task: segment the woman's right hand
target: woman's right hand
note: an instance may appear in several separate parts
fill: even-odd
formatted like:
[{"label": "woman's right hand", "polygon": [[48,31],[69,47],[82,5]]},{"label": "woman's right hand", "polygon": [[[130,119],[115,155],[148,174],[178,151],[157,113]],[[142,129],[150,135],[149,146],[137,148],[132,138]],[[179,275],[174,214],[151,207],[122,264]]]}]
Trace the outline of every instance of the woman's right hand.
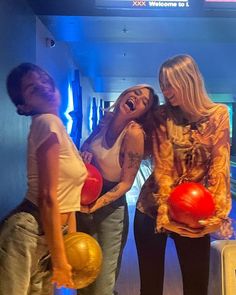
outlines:
[{"label": "woman's right hand", "polygon": [[72,269],[70,265],[68,264],[66,264],[60,267],[54,267],[53,269],[52,280],[51,280],[56,286],[58,288],[64,287],[69,288],[74,288],[74,284],[72,278]]},{"label": "woman's right hand", "polygon": [[87,151],[84,151],[80,153],[80,154],[82,158],[85,163],[91,163],[93,156],[93,154]]}]

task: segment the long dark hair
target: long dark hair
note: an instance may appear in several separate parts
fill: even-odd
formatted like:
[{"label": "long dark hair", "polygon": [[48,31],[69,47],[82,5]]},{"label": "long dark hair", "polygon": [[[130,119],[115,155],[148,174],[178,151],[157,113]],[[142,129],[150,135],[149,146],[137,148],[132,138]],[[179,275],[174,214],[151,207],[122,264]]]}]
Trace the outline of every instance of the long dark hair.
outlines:
[{"label": "long dark hair", "polygon": [[158,95],[156,94],[152,88],[148,88],[150,89],[150,94],[153,98],[153,102],[151,108],[144,115],[139,118],[135,119],[135,121],[141,125],[145,133],[144,150],[144,158],[147,158],[152,156],[153,145],[152,142],[152,136],[153,132],[157,126],[156,113],[156,111],[160,104]]}]

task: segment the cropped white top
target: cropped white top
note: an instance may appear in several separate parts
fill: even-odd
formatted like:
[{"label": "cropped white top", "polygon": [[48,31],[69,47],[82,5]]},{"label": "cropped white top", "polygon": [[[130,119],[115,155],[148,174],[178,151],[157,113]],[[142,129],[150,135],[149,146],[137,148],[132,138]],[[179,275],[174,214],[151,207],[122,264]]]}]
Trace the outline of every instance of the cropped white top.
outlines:
[{"label": "cropped white top", "polygon": [[77,150],[69,136],[60,118],[52,114],[40,114],[32,117],[32,122],[28,139],[28,190],[26,196],[26,198],[36,205],[38,204],[38,173],[36,155],[37,150],[49,137],[53,132],[56,136],[60,145],[59,154],[59,176],[57,194],[58,195],[59,209],[61,213],[71,212],[80,210],[81,189],[87,176],[87,170]]}]

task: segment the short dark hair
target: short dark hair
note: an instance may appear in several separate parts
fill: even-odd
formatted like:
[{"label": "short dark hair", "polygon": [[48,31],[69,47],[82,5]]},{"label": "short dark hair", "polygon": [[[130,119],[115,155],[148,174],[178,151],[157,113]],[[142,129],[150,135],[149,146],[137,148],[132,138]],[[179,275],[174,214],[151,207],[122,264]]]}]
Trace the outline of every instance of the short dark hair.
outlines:
[{"label": "short dark hair", "polygon": [[19,105],[24,104],[24,99],[22,96],[22,92],[21,85],[22,79],[26,74],[30,72],[34,72],[38,73],[41,79],[45,80],[48,84],[52,86],[54,92],[55,90],[55,85],[54,81],[50,75],[48,73],[38,66],[34,64],[30,63],[21,63],[21,64],[11,70],[7,77],[6,84],[8,94],[12,101],[16,106]]}]

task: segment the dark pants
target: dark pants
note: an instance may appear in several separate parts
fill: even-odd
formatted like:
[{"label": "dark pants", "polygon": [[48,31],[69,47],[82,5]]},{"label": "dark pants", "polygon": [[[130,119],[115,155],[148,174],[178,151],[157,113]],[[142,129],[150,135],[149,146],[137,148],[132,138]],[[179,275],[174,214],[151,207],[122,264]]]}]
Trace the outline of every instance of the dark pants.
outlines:
[{"label": "dark pants", "polygon": [[[155,233],[155,220],[137,210],[136,211],[134,225],[134,233],[139,263],[140,275],[140,295],[162,295],[163,293],[164,270],[165,258],[165,251],[168,234],[164,233]],[[182,274],[183,282],[184,295],[207,295],[209,275],[210,243],[210,237],[209,235],[199,238],[193,238],[183,237],[175,233],[171,233],[170,236],[174,241],[179,261]]]}]

